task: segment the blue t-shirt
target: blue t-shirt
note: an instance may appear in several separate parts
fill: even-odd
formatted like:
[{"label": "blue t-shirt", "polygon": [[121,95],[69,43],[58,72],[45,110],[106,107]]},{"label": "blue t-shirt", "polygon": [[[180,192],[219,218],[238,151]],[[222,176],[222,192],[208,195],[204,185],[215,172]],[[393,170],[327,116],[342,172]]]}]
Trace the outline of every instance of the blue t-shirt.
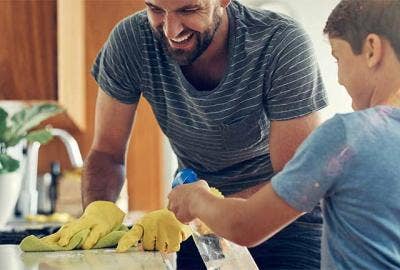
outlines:
[{"label": "blue t-shirt", "polygon": [[373,108],[344,115],[337,115],[318,128],[299,148],[294,157],[285,167],[282,172],[273,177],[272,184],[276,193],[295,209],[308,212],[322,199],[324,221],[322,247],[322,260],[321,269],[400,269],[400,109],[396,109],[386,106],[378,106]]},{"label": "blue t-shirt", "polygon": [[272,168],[269,151],[269,129],[271,120],[285,120],[307,115],[326,106],[326,96],[318,67],[309,38],[298,24],[291,19],[269,11],[259,11],[248,8],[233,0],[227,9],[229,21],[229,62],[222,79],[216,87],[209,91],[199,91],[185,78],[179,65],[166,55],[162,46],[154,36],[145,10],[123,19],[113,30],[100,52],[93,67],[92,73],[100,87],[108,94],[123,103],[137,103],[141,95],[147,99],[162,130],[167,136],[178,159],[179,167],[189,167],[195,170],[198,175],[225,194],[233,193],[267,180],[271,179],[274,173]]}]

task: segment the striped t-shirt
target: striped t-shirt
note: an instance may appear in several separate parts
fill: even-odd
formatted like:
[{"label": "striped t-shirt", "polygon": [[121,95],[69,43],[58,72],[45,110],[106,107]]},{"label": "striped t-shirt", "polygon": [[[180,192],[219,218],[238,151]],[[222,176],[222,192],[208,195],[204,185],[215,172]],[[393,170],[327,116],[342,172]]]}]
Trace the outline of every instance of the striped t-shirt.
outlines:
[{"label": "striped t-shirt", "polygon": [[153,35],[145,10],[124,19],[116,25],[97,57],[92,72],[99,86],[108,94],[123,103],[137,103],[141,95],[150,103],[161,129],[169,139],[173,150],[177,156],[180,168],[189,167],[195,170],[200,177],[225,194],[230,194],[271,179],[273,172],[269,151],[269,129],[271,120],[286,120],[306,115],[326,106],[326,96],[318,67],[309,38],[298,24],[290,18],[265,10],[261,11],[248,8],[233,0],[227,9],[229,21],[229,63],[220,82],[212,91],[199,91],[185,78],[180,67],[163,51],[163,47]]}]

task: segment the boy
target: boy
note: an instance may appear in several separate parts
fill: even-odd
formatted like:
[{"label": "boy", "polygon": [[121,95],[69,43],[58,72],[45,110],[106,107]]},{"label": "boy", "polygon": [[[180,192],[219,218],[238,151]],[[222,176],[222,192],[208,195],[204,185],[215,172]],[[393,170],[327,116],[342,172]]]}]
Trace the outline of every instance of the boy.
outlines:
[{"label": "boy", "polygon": [[400,261],[400,142],[400,36],[398,32],[400,25],[400,1],[388,0],[342,0],[328,18],[324,31],[328,35],[332,49],[332,55],[337,59],[339,83],[345,86],[353,101],[354,113],[337,115],[318,128],[300,147],[293,158],[285,167],[283,171],[274,176],[269,184],[248,199],[220,199],[208,192],[208,186],[205,181],[177,187],[169,195],[169,207],[181,222],[188,222],[197,217],[207,224],[214,232],[241,245],[252,246],[270,237],[300,216],[309,211],[322,199],[324,223],[321,269],[400,269]]}]

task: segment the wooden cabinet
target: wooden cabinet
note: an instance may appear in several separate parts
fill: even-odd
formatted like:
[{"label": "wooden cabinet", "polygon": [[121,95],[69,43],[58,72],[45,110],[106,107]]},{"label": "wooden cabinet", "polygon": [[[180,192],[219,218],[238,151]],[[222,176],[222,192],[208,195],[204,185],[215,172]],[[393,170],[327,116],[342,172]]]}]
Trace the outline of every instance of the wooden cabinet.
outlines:
[{"label": "wooden cabinet", "polygon": [[2,0],[0,3],[0,31],[1,35],[0,42],[0,99],[9,99],[32,100],[36,99],[57,100],[57,69],[53,67],[57,66],[57,26],[56,1],[26,1]]},{"label": "wooden cabinet", "polygon": [[[0,0],[0,99],[29,101],[36,100],[57,102],[66,109],[66,114],[51,121],[52,126],[68,129],[78,140],[85,157],[93,139],[94,110],[97,91],[97,85],[89,73],[95,57],[116,23],[124,17],[144,8],[144,1],[140,0],[18,0]],[[133,135],[128,155],[127,174],[130,200],[129,204],[131,210],[152,210],[161,207],[162,181],[162,136],[148,103],[141,100],[137,113]],[[64,169],[70,166],[63,144],[55,140],[40,150],[40,164],[39,169],[41,173],[47,171],[52,160],[60,160]]]},{"label": "wooden cabinet", "polygon": [[60,117],[58,121],[59,125],[70,129],[76,128],[80,130],[85,130],[85,94],[84,81],[85,77],[84,66],[84,5],[82,0],[57,1],[53,0],[41,0],[35,1],[23,0],[19,1],[11,0],[1,0],[0,5],[0,31],[1,35],[0,44],[0,99],[29,101],[36,100],[57,102],[66,109],[66,114]]}]

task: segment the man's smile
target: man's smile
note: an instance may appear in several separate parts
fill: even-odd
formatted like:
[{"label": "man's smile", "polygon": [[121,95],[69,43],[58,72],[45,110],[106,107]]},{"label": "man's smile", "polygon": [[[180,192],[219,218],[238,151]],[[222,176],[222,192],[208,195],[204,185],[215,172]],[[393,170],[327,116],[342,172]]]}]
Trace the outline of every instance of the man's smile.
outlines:
[{"label": "man's smile", "polygon": [[194,37],[194,33],[191,33],[184,36],[177,38],[168,39],[170,47],[174,49],[184,49],[190,46],[191,46],[193,37]]}]

